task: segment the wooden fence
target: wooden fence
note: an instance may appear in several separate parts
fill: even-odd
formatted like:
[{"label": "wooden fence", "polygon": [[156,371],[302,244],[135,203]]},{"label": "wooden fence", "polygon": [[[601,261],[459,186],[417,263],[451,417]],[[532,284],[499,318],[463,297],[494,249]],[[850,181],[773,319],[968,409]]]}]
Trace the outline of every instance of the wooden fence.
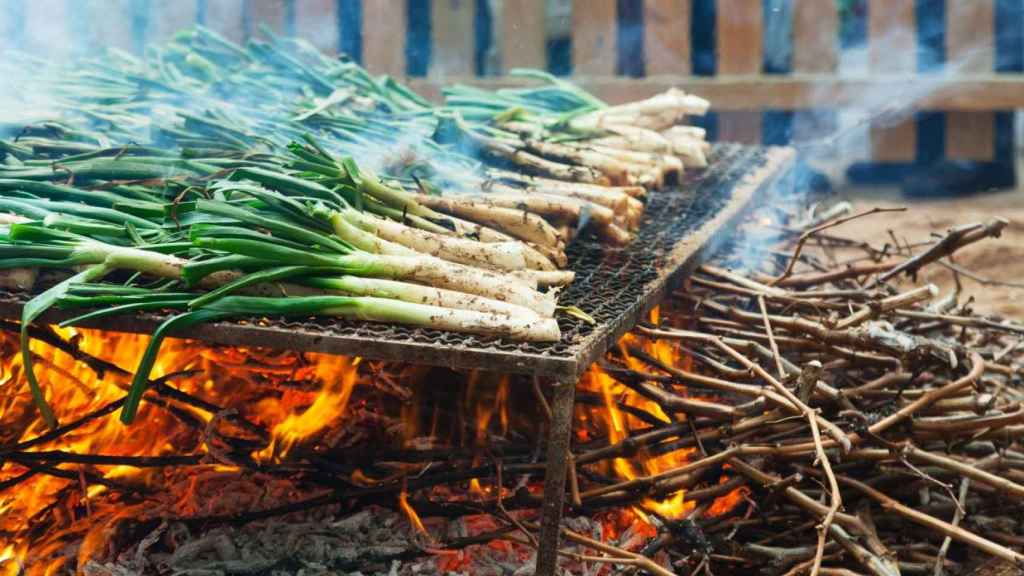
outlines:
[{"label": "wooden fence", "polygon": [[[949,158],[988,160],[994,155],[994,111],[1024,108],[1024,75],[994,73],[995,0],[946,0],[945,61],[958,63],[954,70],[919,73],[915,55],[915,0],[867,0],[866,69],[853,73],[840,69],[838,3],[830,0],[791,0],[792,72],[783,75],[763,73],[764,14],[762,0],[716,0],[715,31],[715,75],[691,75],[691,0],[635,0],[642,14],[643,78],[617,78],[622,0],[572,0],[571,41],[574,78],[608,101],[622,101],[652,94],[675,85],[711,99],[718,114],[719,139],[761,143],[763,110],[793,110],[793,139],[811,138],[834,130],[834,116],[820,111],[860,106],[880,98],[919,109],[946,111],[945,152]],[[373,72],[405,76],[411,27],[408,22],[407,0],[3,0],[14,8],[0,11],[0,30],[20,39],[22,47],[59,56],[72,52],[83,42],[135,50],[146,42],[162,40],[199,18],[236,41],[258,33],[257,24],[263,23],[278,32],[304,36],[326,51],[337,50],[341,37],[361,37],[361,61]],[[474,77],[477,42],[474,31],[479,0],[424,0],[429,9],[430,56],[424,77],[409,79],[416,89],[435,96],[441,83],[462,80],[488,85],[506,85],[515,81],[501,77]],[[516,67],[546,67],[548,35],[544,0],[489,0],[498,13],[492,15],[492,51],[500,71]],[[880,162],[913,162],[918,134],[912,118],[871,127],[871,157]],[[343,30],[345,9],[359,16],[354,30]]]}]

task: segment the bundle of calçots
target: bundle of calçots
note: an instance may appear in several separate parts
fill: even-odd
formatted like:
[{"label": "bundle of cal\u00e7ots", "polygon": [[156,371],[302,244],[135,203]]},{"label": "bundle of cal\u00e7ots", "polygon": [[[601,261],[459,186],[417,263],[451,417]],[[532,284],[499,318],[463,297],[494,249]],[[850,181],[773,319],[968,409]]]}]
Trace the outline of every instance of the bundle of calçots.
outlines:
[{"label": "bundle of cal\u00e7ots", "polygon": [[134,416],[164,333],[200,322],[250,316],[336,316],[413,325],[532,341],[558,340],[555,287],[572,281],[564,250],[577,234],[591,231],[608,243],[625,244],[642,216],[644,194],[688,166],[702,166],[705,147],[700,129],[677,126],[686,114],[704,113],[708,103],[674,91],[632,104],[609,108],[571,84],[534,71],[547,82],[540,88],[491,93],[455,86],[443,106],[433,106],[389,77],[374,78],[353,62],[326,57],[301,40],[275,37],[238,46],[202,27],[181,33],[168,45],[150,47],[143,58],[116,52],[68,63],[49,64],[11,53],[0,60],[0,74],[22,80],[0,122],[0,284],[31,290],[38,269],[65,271],[65,278],[29,301],[22,316],[23,359],[34,398],[51,426],[56,422],[32,369],[26,327],[49,307],[82,308],[85,313],[67,322],[144,310],[177,311],[157,331],[140,365],[122,415],[127,422]]}]

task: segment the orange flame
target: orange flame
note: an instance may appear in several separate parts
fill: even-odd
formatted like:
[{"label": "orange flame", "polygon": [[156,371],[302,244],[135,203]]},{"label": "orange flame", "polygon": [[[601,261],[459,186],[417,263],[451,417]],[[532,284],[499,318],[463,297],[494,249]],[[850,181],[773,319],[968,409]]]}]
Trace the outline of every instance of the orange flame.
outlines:
[{"label": "orange flame", "polygon": [[0,576],[16,576],[21,571],[17,561],[17,556],[14,544],[8,544],[2,549],[0,549]]},{"label": "orange flame", "polygon": [[[627,438],[631,429],[641,427],[641,423],[632,415],[619,408],[619,403],[640,409],[666,423],[672,420],[658,404],[641,396],[616,380],[595,364],[580,382],[583,387],[599,392],[604,401],[604,410],[584,412],[581,416],[581,428],[586,428],[586,422],[593,422],[603,428],[611,445]],[[631,480],[644,476],[654,475],[686,464],[693,450],[680,450],[657,456],[653,456],[643,450],[631,458],[615,458],[612,462],[612,471],[623,480]],[[683,361],[678,347],[670,341],[649,341],[627,333],[619,342],[619,352],[629,368],[642,372],[651,372],[650,367],[630,354],[629,350],[634,347],[669,365],[678,365]],[[692,503],[684,502],[684,491],[680,490],[660,500],[648,498],[632,510],[637,519],[648,524],[653,523],[646,511],[671,519],[683,518],[693,507]],[[651,322],[657,324],[660,318],[660,311],[656,307],[650,314]],[[585,439],[588,433],[582,432],[580,436]]]},{"label": "orange flame", "polygon": [[[489,444],[489,437],[492,421],[497,412],[501,435],[507,435],[509,423],[508,408],[509,380],[507,375],[477,372],[472,372],[468,378],[464,404],[466,413],[474,413],[472,447],[483,448]],[[470,492],[477,496],[485,495],[487,490],[481,486],[478,478],[471,478],[469,485]],[[480,464],[480,457],[474,457],[473,466]],[[497,383],[492,383],[496,377]]]},{"label": "orange flame", "polygon": [[[749,489],[745,486],[741,486],[732,490],[728,493],[715,499],[712,504],[704,514],[709,517],[715,517],[729,512],[746,499],[749,494]],[[723,477],[723,483],[727,478]]]},{"label": "orange flame", "polygon": [[[0,461],[0,484],[18,479],[16,489],[0,491],[0,534],[14,538],[0,544],[0,576],[45,575],[66,571],[68,542],[78,542],[78,566],[108,553],[110,537],[121,519],[149,515],[151,503],[127,506],[116,492],[89,478],[142,488],[176,487],[161,512],[181,516],[218,512],[203,494],[211,485],[224,486],[243,469],[217,454],[215,436],[222,427],[233,432],[232,423],[209,409],[150,393],[142,404],[134,426],[126,427],[114,416],[91,419],[57,439],[32,446],[31,450],[61,450],[74,453],[131,456],[162,456],[185,453],[205,456],[210,462],[182,472],[109,465],[61,465],[73,478],[42,474],[11,460]],[[369,371],[360,359],[244,348],[206,347],[187,340],[168,339],[152,372],[156,378],[174,371],[195,371],[168,381],[173,388],[215,406],[237,410],[239,416],[271,432],[269,440],[250,455],[260,462],[286,460],[313,445],[331,446],[330,435],[359,403],[361,376]],[[397,437],[407,443],[428,442],[436,447],[448,440],[476,449],[489,445],[492,435],[509,433],[509,378],[479,373],[467,380],[463,405],[458,412],[458,433],[448,426],[438,403],[431,413],[429,403],[404,402]],[[31,349],[38,358],[36,369],[47,398],[62,423],[70,423],[124,397],[130,378],[109,369],[101,376],[71,356],[34,340]],[[584,441],[605,436],[611,443],[623,441],[633,430],[648,426],[619,405],[642,410],[666,424],[673,416],[594,366],[579,383],[602,397],[603,407],[578,409],[578,437]],[[0,448],[35,439],[48,431],[35,410],[25,381],[16,337],[0,332]],[[68,329],[57,331],[63,338],[75,341],[81,350],[131,370],[149,341],[143,336]],[[660,499],[647,498],[634,509],[614,513],[619,518],[609,521],[606,537],[628,526],[653,534],[653,514],[672,519],[684,518],[692,508],[681,490]],[[608,471],[625,480],[654,475],[686,464],[690,452],[679,450],[659,456],[644,452],[612,460]],[[686,367],[692,360],[674,344],[628,335],[619,343],[623,361],[636,370],[651,371],[650,367],[628,353],[635,347],[667,364]],[[355,471],[351,481],[368,486],[417,472],[410,469],[393,469],[383,481]],[[428,533],[403,490],[397,503],[419,533]],[[717,499],[709,511],[728,511],[745,496],[739,489]],[[426,380],[427,370],[409,368],[400,376],[409,383]],[[29,538],[24,528],[44,522],[54,525],[45,535]],[[477,495],[493,496],[496,488],[473,479],[469,488]],[[653,310],[651,320],[658,323],[660,310]],[[450,429],[452,438],[436,438]],[[437,402],[453,404],[442,396]]]},{"label": "orange flame", "polygon": [[417,531],[423,535],[429,537],[428,533],[419,516],[408,502],[408,495],[407,491],[403,489],[398,496],[398,501],[400,509],[404,512]]},{"label": "orange flame", "polygon": [[273,459],[282,457],[297,443],[313,436],[330,426],[344,413],[357,379],[357,368],[361,359],[338,356],[326,356],[315,364],[314,377],[325,384],[311,405],[305,408],[289,413],[285,419],[273,427],[271,444],[256,455],[260,459]]},{"label": "orange flame", "polygon": [[[205,347],[186,340],[168,339],[153,369],[154,378],[176,371],[195,371],[168,381],[169,386],[208,403],[238,410],[241,416],[272,431],[270,444],[253,456],[261,458],[282,458],[296,445],[313,440],[342,416],[358,380],[358,359],[241,348]],[[19,480],[13,487],[0,492],[0,534],[13,535],[10,542],[0,542],[0,576],[21,574],[48,574],[64,569],[67,541],[79,540],[78,565],[106,553],[110,532],[121,518],[144,515],[149,511],[117,503],[117,495],[101,484],[87,480],[83,472],[125,485],[143,488],[168,481],[165,471],[112,465],[56,465],[72,475],[68,478],[35,472],[14,461],[0,461],[0,483]],[[216,426],[213,412],[151,393],[143,403],[133,426],[123,426],[115,415],[94,418],[53,440],[32,446],[33,451],[61,450],[74,453],[119,456],[164,456],[173,453],[208,454],[207,427]],[[99,374],[70,355],[33,339],[30,349],[37,359],[35,369],[47,399],[62,424],[68,424],[125,397],[130,377],[111,369]],[[39,437],[47,432],[28,391],[16,337],[0,332],[0,446],[9,447]],[[125,368],[133,369],[148,342],[148,337],[91,330],[60,329],[56,332],[84,352]],[[186,514],[198,512],[195,475],[185,483],[167,513]],[[226,462],[199,467],[208,479],[220,474],[237,474],[241,469]],[[54,526],[42,536],[22,536],[27,526],[35,526],[46,521]],[[100,506],[109,497],[115,505]],[[49,516],[36,518],[42,510]]]}]

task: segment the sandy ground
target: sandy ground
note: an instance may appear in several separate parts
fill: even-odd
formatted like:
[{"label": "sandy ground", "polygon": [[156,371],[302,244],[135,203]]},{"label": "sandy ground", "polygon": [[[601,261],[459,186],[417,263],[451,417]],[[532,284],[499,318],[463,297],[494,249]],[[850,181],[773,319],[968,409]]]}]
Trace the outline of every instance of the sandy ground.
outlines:
[{"label": "sandy ground", "polygon": [[[845,224],[833,230],[837,235],[867,241],[878,247],[891,242],[890,230],[902,241],[921,241],[936,233],[942,234],[952,227],[1000,217],[1011,222],[1001,238],[986,240],[957,252],[955,262],[960,266],[987,280],[1020,284],[1020,287],[1000,285],[983,285],[974,280],[961,276],[964,297],[973,296],[976,302],[974,307],[978,312],[1003,316],[1024,321],[1024,190],[997,192],[963,198],[920,201],[903,199],[897,191],[875,190],[842,191],[839,197],[851,201],[858,212],[877,206],[906,206],[907,212],[878,214]],[[946,293],[955,286],[953,275],[942,267],[934,265],[920,273],[919,280],[936,283]]]}]

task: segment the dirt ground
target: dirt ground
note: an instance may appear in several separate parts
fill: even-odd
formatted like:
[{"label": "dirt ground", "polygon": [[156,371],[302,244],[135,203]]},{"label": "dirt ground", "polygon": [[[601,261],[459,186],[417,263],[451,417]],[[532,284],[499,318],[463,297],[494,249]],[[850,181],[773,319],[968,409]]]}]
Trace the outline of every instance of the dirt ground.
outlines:
[{"label": "dirt ground", "polygon": [[[1019,284],[1019,286],[989,285],[961,276],[964,297],[973,296],[976,302],[974,309],[980,312],[1024,321],[1024,190],[995,192],[958,199],[910,200],[901,198],[898,192],[874,191],[844,191],[839,196],[853,203],[855,212],[877,207],[906,206],[907,212],[877,214],[842,225],[834,230],[837,235],[867,241],[878,247],[891,242],[890,230],[902,241],[912,242],[926,240],[934,233],[942,234],[952,227],[1000,217],[1010,222],[1001,238],[986,240],[957,252],[955,263],[986,280]],[[923,271],[918,280],[936,283],[946,293],[955,286],[953,274],[941,266],[933,265]]]}]

